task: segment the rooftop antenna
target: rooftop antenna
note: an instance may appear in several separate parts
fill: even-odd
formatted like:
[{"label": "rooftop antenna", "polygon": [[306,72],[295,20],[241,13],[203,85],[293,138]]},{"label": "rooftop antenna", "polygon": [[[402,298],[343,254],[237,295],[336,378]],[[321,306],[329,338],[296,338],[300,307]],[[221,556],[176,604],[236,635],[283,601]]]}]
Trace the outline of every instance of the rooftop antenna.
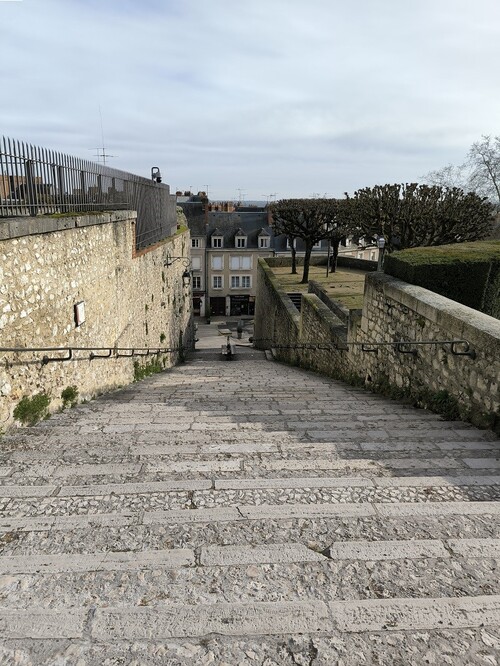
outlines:
[{"label": "rooftop antenna", "polygon": [[101,134],[102,148],[96,148],[97,153],[94,155],[98,158],[98,162],[102,160],[104,166],[105,165],[107,158],[114,157],[113,155],[106,153],[105,146],[104,138],[103,123],[101,108],[99,104],[99,110],[101,130]]},{"label": "rooftop antenna", "polygon": [[244,196],[245,192],[243,189],[239,188],[237,190],[239,194],[239,199],[238,199],[240,203],[244,201]]}]

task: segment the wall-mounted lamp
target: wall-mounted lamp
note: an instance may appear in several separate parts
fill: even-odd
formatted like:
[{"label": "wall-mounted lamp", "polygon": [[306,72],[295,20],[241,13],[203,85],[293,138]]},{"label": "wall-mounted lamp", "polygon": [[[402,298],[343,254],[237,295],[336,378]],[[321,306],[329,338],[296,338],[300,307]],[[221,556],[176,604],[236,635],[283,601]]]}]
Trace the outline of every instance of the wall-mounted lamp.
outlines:
[{"label": "wall-mounted lamp", "polygon": [[151,178],[153,182],[160,183],[162,182],[162,178],[161,173],[159,167],[152,167],[151,170]]},{"label": "wall-mounted lamp", "polygon": [[183,285],[188,286],[191,281],[191,274],[190,270],[191,264],[191,260],[188,258],[180,256],[173,256],[167,255],[164,264],[165,267],[169,267],[173,265],[177,261],[181,261],[185,269],[182,275]]},{"label": "wall-mounted lamp", "polygon": [[164,266],[169,267],[175,263],[177,261],[181,261],[186,268],[190,267],[191,263],[191,259],[181,256],[173,256],[167,255],[166,260],[165,258]]}]

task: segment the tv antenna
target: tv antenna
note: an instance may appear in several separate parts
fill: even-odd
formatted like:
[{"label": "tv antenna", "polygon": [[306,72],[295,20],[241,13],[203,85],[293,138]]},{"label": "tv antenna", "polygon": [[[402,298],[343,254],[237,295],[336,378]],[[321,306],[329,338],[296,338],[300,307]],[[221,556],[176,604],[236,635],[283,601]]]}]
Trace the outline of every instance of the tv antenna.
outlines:
[{"label": "tv antenna", "polygon": [[106,152],[104,139],[103,122],[101,108],[99,104],[99,111],[101,131],[101,136],[102,146],[95,149],[97,151],[95,155],[98,160],[98,162],[102,161],[103,165],[106,165],[106,160],[115,156],[110,154]]}]

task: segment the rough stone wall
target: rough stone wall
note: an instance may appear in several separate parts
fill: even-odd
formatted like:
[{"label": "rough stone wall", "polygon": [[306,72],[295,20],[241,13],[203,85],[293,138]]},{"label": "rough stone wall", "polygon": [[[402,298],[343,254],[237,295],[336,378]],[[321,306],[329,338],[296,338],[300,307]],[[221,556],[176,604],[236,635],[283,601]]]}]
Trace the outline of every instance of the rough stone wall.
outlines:
[{"label": "rough stone wall", "polygon": [[[424,345],[408,345],[406,350],[415,350],[415,354],[398,352],[393,346],[383,347],[376,353],[361,353],[359,346],[352,351],[364,365],[366,381],[378,381],[387,379],[393,385],[404,388],[418,389],[423,386],[432,392],[447,391],[472,412],[473,420],[480,424],[483,416],[499,413],[500,407],[500,321],[494,318],[420,287],[409,284],[385,274],[371,274],[366,277],[364,303],[361,324],[353,339],[361,340],[391,342],[398,340],[434,341],[466,340],[477,358],[453,354],[449,344]],[[457,345],[457,351],[464,350],[464,345]]]},{"label": "rough stone wall", "polygon": [[[256,327],[254,336],[264,342],[257,344],[263,348],[271,347],[266,341],[277,340],[286,340],[288,345],[296,344],[300,339],[300,315],[288,296],[280,287],[278,281],[264,259],[259,259],[258,266],[257,286],[255,319]],[[279,350],[280,359],[286,362],[295,363],[299,357],[295,350]]]},{"label": "rough stone wall", "polygon": [[[350,311],[347,323],[341,321],[316,294],[303,295],[301,312],[295,315],[297,335],[291,335],[287,326],[278,327],[273,324],[273,313],[283,311],[290,299],[276,288],[276,281],[264,261],[259,264],[258,294],[255,337],[260,348],[269,348],[275,345],[274,353],[278,359],[313,369],[337,378],[361,383],[376,388],[399,388],[409,394],[425,391],[434,394],[445,391],[457,401],[463,414],[479,425],[487,425],[498,429],[500,410],[500,321],[429,291],[381,273],[372,273],[366,276],[363,311]],[[416,353],[403,353],[391,345],[377,347],[377,352],[363,351],[360,343],[391,343],[402,340],[417,341],[467,340],[476,357],[452,354],[450,344],[409,345],[402,348]],[[342,347],[347,340],[348,351],[311,348],[280,351],[279,346],[333,344]],[[456,351],[466,350],[464,345],[456,345]]]},{"label": "rough stone wall", "polygon": [[[0,347],[149,347],[178,348],[181,339],[186,347],[192,345],[191,289],[183,284],[182,272],[186,269],[179,260],[169,267],[164,266],[167,255],[189,257],[189,233],[176,234],[145,252],[135,253],[134,221],[135,213],[122,211],[102,216],[64,217],[64,228],[46,233],[11,234],[17,237],[0,240]],[[41,364],[42,353],[0,353],[0,429],[12,425],[12,411],[22,397],[45,391],[51,396],[51,411],[61,407],[61,390],[68,386],[76,386],[81,400],[131,382],[134,376],[134,362],[149,363],[158,358],[166,368],[178,362],[179,353],[148,357],[89,359],[90,351],[75,351],[71,361]],[[77,328],[74,316],[74,304],[85,302],[85,322]],[[60,352],[52,352],[49,356],[65,356]]]}]

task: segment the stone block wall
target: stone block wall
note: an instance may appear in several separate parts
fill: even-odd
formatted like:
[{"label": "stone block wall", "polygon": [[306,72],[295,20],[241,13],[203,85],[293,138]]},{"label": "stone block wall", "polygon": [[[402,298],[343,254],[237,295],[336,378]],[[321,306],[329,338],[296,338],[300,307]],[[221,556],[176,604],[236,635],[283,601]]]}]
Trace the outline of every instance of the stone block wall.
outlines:
[{"label": "stone block wall", "polygon": [[[364,377],[367,382],[387,382],[398,387],[417,391],[422,388],[435,393],[445,390],[457,400],[470,414],[472,421],[481,424],[496,420],[491,415],[500,414],[500,320],[494,318],[425,289],[381,273],[368,275],[366,279],[363,311],[360,325],[353,339],[360,340],[392,342],[398,340],[434,341],[466,340],[476,357],[453,354],[450,344],[438,342],[434,345],[409,345],[405,348],[416,353],[400,353],[393,346],[381,347],[377,353],[362,353],[359,347],[352,351],[364,368]],[[465,351],[465,345],[456,345],[456,351]]]},{"label": "stone block wall", "polygon": [[[264,341],[277,340],[286,340],[288,345],[297,344],[301,337],[300,330],[301,316],[284,290],[281,289],[277,279],[265,259],[259,259],[258,267],[255,322],[259,324],[255,336]],[[294,363],[297,357],[296,350],[280,350],[280,357],[283,361]],[[263,348],[271,347],[266,342],[262,342]]]},{"label": "stone block wall", "polygon": [[[371,273],[366,276],[363,311],[350,311],[347,321],[341,319],[314,292],[303,296],[300,315],[297,310],[294,318],[296,334],[290,335],[289,328],[272,325],[273,314],[289,304],[277,302],[288,298],[279,288],[267,265],[261,260],[259,267],[257,314],[255,324],[256,344],[262,348],[273,348],[277,359],[319,371],[333,377],[362,384],[375,390],[399,389],[402,395],[450,396],[458,406],[463,417],[477,424],[500,429],[500,321],[429,291],[381,273]],[[445,341],[466,340],[475,357],[454,354],[450,344]],[[397,341],[434,341],[431,345],[406,344],[402,349],[413,353],[398,351],[392,343]],[[321,345],[330,343],[340,349],[321,350]],[[292,345],[307,345],[302,349],[280,349]],[[455,351],[465,351],[467,346],[456,344]],[[362,344],[377,351],[363,351]],[[389,343],[380,346],[371,343]]]},{"label": "stone block wall", "polygon": [[[10,223],[10,233],[0,241],[0,347],[124,347],[179,348],[180,341],[186,347],[193,346],[193,329],[190,286],[183,285],[182,274],[185,268],[180,260],[168,267],[164,266],[167,255],[190,257],[189,231],[179,233],[145,251],[135,252],[135,212],[121,211],[112,213],[55,218],[37,228],[33,221],[21,220],[16,224]],[[89,351],[74,351],[72,361],[41,364],[42,355],[65,356],[62,352],[26,353],[0,352],[0,427],[4,430],[13,423],[13,410],[21,398],[45,391],[51,398],[50,410],[61,407],[61,391],[68,386],[77,386],[79,397],[85,399],[131,382],[134,377],[134,362],[148,363],[157,358],[165,368],[178,362],[179,352],[147,357],[91,359]],[[85,322],[78,327],[75,322],[74,305],[84,302]]]}]

